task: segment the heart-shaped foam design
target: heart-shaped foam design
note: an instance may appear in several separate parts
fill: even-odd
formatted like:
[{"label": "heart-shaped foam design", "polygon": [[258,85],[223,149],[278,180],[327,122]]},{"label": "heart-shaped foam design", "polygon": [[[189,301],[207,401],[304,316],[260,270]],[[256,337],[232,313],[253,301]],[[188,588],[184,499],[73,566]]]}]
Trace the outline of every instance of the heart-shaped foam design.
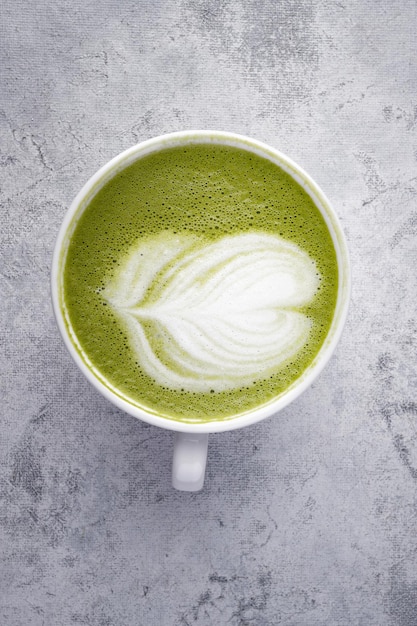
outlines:
[{"label": "heart-shaped foam design", "polygon": [[145,372],[162,386],[196,392],[223,391],[240,387],[269,376],[298,353],[308,340],[312,322],[307,316],[298,310],[314,298],[320,279],[314,261],[296,245],[271,234],[256,232],[227,236],[214,242],[192,235],[167,232],[138,241],[119,265],[105,288],[104,295],[124,327],[136,359]]}]

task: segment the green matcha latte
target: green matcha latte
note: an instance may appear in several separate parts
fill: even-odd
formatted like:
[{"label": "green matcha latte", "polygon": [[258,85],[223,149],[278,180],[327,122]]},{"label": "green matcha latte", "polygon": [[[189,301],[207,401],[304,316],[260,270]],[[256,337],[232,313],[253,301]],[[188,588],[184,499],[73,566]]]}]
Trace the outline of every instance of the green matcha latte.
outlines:
[{"label": "green matcha latte", "polygon": [[270,402],[289,389],[313,362],[331,326],[338,292],[338,270],[335,250],[326,222],[310,197],[293,178],[273,162],[244,149],[209,143],[166,148],[147,155],[117,173],[95,193],[73,226],[63,264],[61,306],[74,343],[82,359],[105,386],[132,405],[166,418],[192,423],[236,417]]}]

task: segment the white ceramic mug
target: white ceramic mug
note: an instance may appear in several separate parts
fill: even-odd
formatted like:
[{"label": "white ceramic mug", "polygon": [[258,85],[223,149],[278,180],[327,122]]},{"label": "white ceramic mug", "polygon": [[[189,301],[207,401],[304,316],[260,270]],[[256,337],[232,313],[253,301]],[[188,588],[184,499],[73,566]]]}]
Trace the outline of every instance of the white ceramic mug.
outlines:
[{"label": "white ceramic mug", "polygon": [[[85,185],[73,201],[65,217],[56,242],[52,266],[52,299],[58,326],[67,347],[75,362],[89,381],[109,400],[125,412],[152,425],[176,431],[173,456],[172,483],[175,488],[186,491],[198,491],[203,487],[206,465],[209,433],[236,429],[253,424],[278,412],[299,396],[316,378],[329,360],[338,342],[346,319],[350,293],[350,267],[346,241],[337,217],[324,194],[310,176],[285,155],[263,143],[237,134],[217,131],[184,131],[165,135],[140,143],[117,156],[99,170]],[[321,212],[331,234],[336,251],[339,275],[339,284],[337,302],[330,330],[318,354],[312,363],[289,389],[273,401],[235,418],[196,424],[171,420],[139,408],[116,395],[98,379],[81,357],[74,344],[66,324],[60,304],[63,260],[75,221],[96,192],[118,172],[140,158],[162,148],[187,144],[206,142],[232,146],[251,151],[270,160],[278,165],[295,179],[311,197]]]}]

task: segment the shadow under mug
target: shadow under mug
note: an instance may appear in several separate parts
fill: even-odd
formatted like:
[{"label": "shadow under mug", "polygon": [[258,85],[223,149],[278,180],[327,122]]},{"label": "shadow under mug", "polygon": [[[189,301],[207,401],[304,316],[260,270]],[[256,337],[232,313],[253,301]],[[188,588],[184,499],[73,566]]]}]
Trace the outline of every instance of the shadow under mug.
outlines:
[{"label": "shadow under mug", "polygon": [[[350,265],[346,241],[336,214],[322,191],[309,175],[284,154],[261,142],[238,134],[218,131],[197,131],[177,132],[160,136],[143,142],[121,153],[105,165],[88,181],[75,198],[67,212],[58,235],[52,263],[52,301],[57,324],[66,346],[75,362],[85,376],[108,400],[127,413],[152,425],[175,431],[172,471],[172,484],[177,489],[187,491],[198,491],[203,487],[206,465],[209,433],[231,430],[251,425],[275,414],[297,398],[317,377],[328,362],[336,347],[346,319],[350,295]],[[65,321],[61,303],[63,260],[75,223],[94,194],[117,173],[138,159],[165,148],[187,145],[192,143],[206,143],[230,146],[252,152],[275,163],[292,177],[310,196],[324,218],[332,238],[336,253],[338,268],[338,289],[337,300],[331,327],[317,355],[311,364],[288,390],[275,399],[242,415],[221,420],[195,424],[168,419],[131,404],[114,393],[100,381],[84,361],[75,346]]]}]

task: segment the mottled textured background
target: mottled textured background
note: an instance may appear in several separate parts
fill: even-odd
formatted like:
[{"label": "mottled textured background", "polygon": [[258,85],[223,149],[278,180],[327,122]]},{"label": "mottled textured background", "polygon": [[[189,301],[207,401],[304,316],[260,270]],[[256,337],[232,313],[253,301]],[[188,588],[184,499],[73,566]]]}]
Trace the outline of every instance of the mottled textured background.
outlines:
[{"label": "mottled textured background", "polygon": [[[1,320],[0,543],[0,625],[195,626],[414,626],[417,622],[417,399],[416,395],[417,139],[416,1],[412,0],[212,0],[41,0],[3,0],[1,7],[0,163],[1,227],[0,294]],[[68,205],[83,183],[106,161],[134,143],[162,133],[187,128],[226,129],[250,135],[287,153],[318,180],[339,213],[349,242],[353,268],[353,296],[346,331],[334,357],[314,386],[282,413],[253,427],[211,437],[206,485],[200,494],[177,493],[170,486],[172,433],[142,424],[111,406],[79,374],[58,337],[50,303],[49,274],[54,240]]]}]

